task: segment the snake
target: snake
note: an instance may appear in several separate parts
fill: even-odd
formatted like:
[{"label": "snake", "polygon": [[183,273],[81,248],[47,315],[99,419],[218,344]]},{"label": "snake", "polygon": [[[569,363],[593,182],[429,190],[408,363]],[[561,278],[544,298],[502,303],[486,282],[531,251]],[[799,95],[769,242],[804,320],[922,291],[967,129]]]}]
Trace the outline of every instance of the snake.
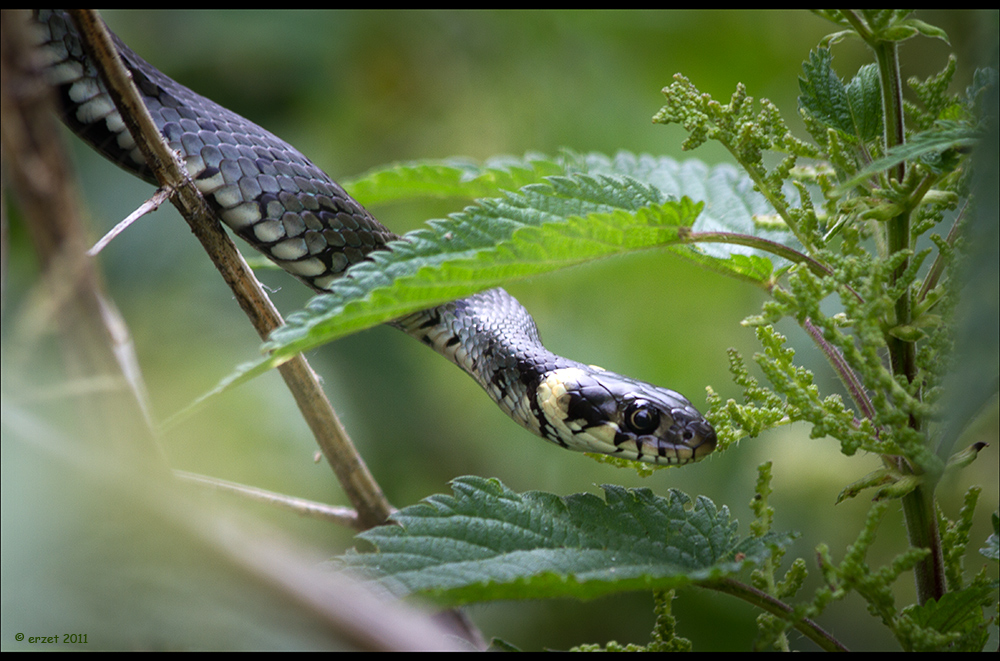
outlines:
[{"label": "snake", "polygon": [[[495,288],[395,319],[390,324],[427,345],[469,374],[510,418],[537,435],[566,449],[609,455],[659,465],[683,465],[702,460],[716,449],[716,430],[681,393],[556,355],[544,347],[530,312],[502,288]],[[119,54],[163,138],[179,156],[190,177],[224,225],[259,252],[319,294],[374,251],[389,250],[402,238],[391,232],[329,176],[295,148],[249,120],[188,89],[152,66],[111,34]],[[57,92],[62,120],[86,143],[129,172],[155,185],[155,176],[137,147],[85,50],[71,19],[61,12],[38,11],[34,23],[45,77]]]}]

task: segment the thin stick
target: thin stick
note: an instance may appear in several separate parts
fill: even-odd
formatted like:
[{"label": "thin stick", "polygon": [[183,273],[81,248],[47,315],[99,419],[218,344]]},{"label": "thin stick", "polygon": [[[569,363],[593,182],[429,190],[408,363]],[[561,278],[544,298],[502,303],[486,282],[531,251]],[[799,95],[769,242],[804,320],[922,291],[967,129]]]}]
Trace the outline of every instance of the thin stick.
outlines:
[{"label": "thin stick", "polygon": [[128,216],[117,224],[109,231],[88,250],[86,254],[90,257],[95,257],[116,237],[140,218],[158,209],[163,202],[169,199],[170,191],[164,188],[159,188],[151,198],[147,200]]},{"label": "thin stick", "polygon": [[289,510],[306,517],[323,520],[359,530],[358,515],[353,509],[317,502],[230,481],[180,470],[175,470],[174,475],[183,480],[216,490],[226,491],[256,501],[265,503]]}]

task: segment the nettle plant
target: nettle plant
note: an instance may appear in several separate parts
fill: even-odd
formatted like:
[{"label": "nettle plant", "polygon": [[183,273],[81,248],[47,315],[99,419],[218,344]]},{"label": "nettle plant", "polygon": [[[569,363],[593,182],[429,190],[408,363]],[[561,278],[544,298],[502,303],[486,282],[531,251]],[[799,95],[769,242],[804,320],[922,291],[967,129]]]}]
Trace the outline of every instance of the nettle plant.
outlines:
[{"label": "nettle plant", "polygon": [[[741,169],[651,156],[577,154],[501,159],[478,165],[455,161],[394,165],[345,184],[365,204],[419,197],[464,196],[479,199],[473,206],[411,234],[391,252],[379,252],[271,336],[269,357],[234,379],[241,380],[320,343],[477,290],[613,254],[659,247],[761,288],[770,295],[760,314],[743,321],[755,331],[763,350],[753,357],[767,383],[752,376],[743,357],[730,350],[731,372],[744,401],[724,401],[709,387],[710,418],[719,433],[719,452],[738,452],[737,442],[790,422],[808,422],[811,438],[836,440],[843,454],[876,453],[883,467],[845,487],[840,499],[875,495],[855,542],[839,555],[820,542],[815,548],[822,588],[801,595],[809,563],[799,557],[785,567],[784,554],[796,533],[772,531],[769,463],[760,467],[749,535],[740,536],[728,510],[701,496],[604,486],[605,496],[513,492],[496,480],[466,477],[453,481],[454,496],[434,496],[391,516],[394,523],[361,533],[359,547],[339,560],[348,571],[403,595],[421,597],[447,607],[504,599],[588,598],[642,589],[656,593],[656,628],[647,647],[607,645],[607,649],[689,649],[669,611],[675,589],[696,587],[728,593],[760,607],[758,648],[789,649],[792,627],[823,649],[845,648],[817,622],[827,605],[856,591],[905,650],[981,650],[997,608],[997,581],[982,573],[967,579],[963,566],[969,548],[998,562],[997,515],[988,541],[969,539],[980,488],[970,487],[954,520],[936,506],[935,493],[944,474],[972,463],[983,444],[960,447],[962,432],[996,391],[996,301],[972,300],[972,308],[994,306],[985,355],[969,360],[953,349],[975,333],[957,312],[963,280],[996,268],[974,248],[996,243],[995,187],[977,202],[972,168],[974,146],[992,144],[982,164],[996,168],[996,136],[981,140],[996,123],[996,106],[981,108],[995,93],[996,71],[980,70],[962,93],[948,92],[958,66],[954,58],[929,79],[906,81],[916,102],[904,101],[898,61],[898,43],[913,38],[947,39],[942,31],[896,11],[824,12],[840,28],[811,53],[801,67],[799,109],[811,141],[794,137],[778,109],[767,100],[754,101],[741,84],[725,104],[701,92],[681,74],[663,91],[668,101],[653,120],[686,128],[685,150],[715,140],[729,151]],[[800,325],[830,363],[849,397],[823,394],[774,324],[784,318]],[[866,554],[887,509],[902,506],[910,544],[881,568],[867,565]],[[860,38],[875,56],[846,83],[834,69],[832,47],[845,38]],[[914,574],[918,603],[897,605],[892,587],[903,575]]]}]

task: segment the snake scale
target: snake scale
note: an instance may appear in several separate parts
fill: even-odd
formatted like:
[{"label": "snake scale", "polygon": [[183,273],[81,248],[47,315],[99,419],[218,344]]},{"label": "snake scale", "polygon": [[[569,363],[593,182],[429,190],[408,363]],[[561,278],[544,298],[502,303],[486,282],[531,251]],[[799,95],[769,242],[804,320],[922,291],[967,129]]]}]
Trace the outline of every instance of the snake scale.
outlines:
[{"label": "snake scale", "polygon": [[[505,413],[530,431],[567,449],[608,454],[655,464],[685,464],[702,459],[715,449],[717,435],[702,415],[679,393],[558,356],[542,346],[534,320],[518,301],[498,287],[398,319],[391,324],[431,347],[471,375]],[[190,176],[225,225],[276,264],[320,293],[336,279],[374,250],[391,250],[390,242],[399,239],[300,152],[261,127],[168,78],[114,37],[120,54],[164,138],[181,157]],[[59,12],[37,12],[38,38],[48,79],[57,88],[65,123],[100,153],[146,181],[156,182],[84,51],[70,19]]]}]

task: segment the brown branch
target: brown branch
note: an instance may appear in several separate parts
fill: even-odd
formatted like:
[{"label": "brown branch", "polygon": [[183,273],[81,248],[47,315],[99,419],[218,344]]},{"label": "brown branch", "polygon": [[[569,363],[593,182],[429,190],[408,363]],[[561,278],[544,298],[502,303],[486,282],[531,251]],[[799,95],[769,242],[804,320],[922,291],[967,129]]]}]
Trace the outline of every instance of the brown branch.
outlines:
[{"label": "brown branch", "polygon": [[[83,43],[97,66],[113,100],[132,136],[162,186],[174,191],[170,199],[185,219],[221,274],[263,340],[284,322],[209,206],[189,178],[182,164],[163,141],[118,55],[105,25],[94,10],[71,10]],[[356,510],[361,527],[366,528],[383,523],[392,509],[347,435],[312,369],[301,354],[278,368],[322,451]]]}]

